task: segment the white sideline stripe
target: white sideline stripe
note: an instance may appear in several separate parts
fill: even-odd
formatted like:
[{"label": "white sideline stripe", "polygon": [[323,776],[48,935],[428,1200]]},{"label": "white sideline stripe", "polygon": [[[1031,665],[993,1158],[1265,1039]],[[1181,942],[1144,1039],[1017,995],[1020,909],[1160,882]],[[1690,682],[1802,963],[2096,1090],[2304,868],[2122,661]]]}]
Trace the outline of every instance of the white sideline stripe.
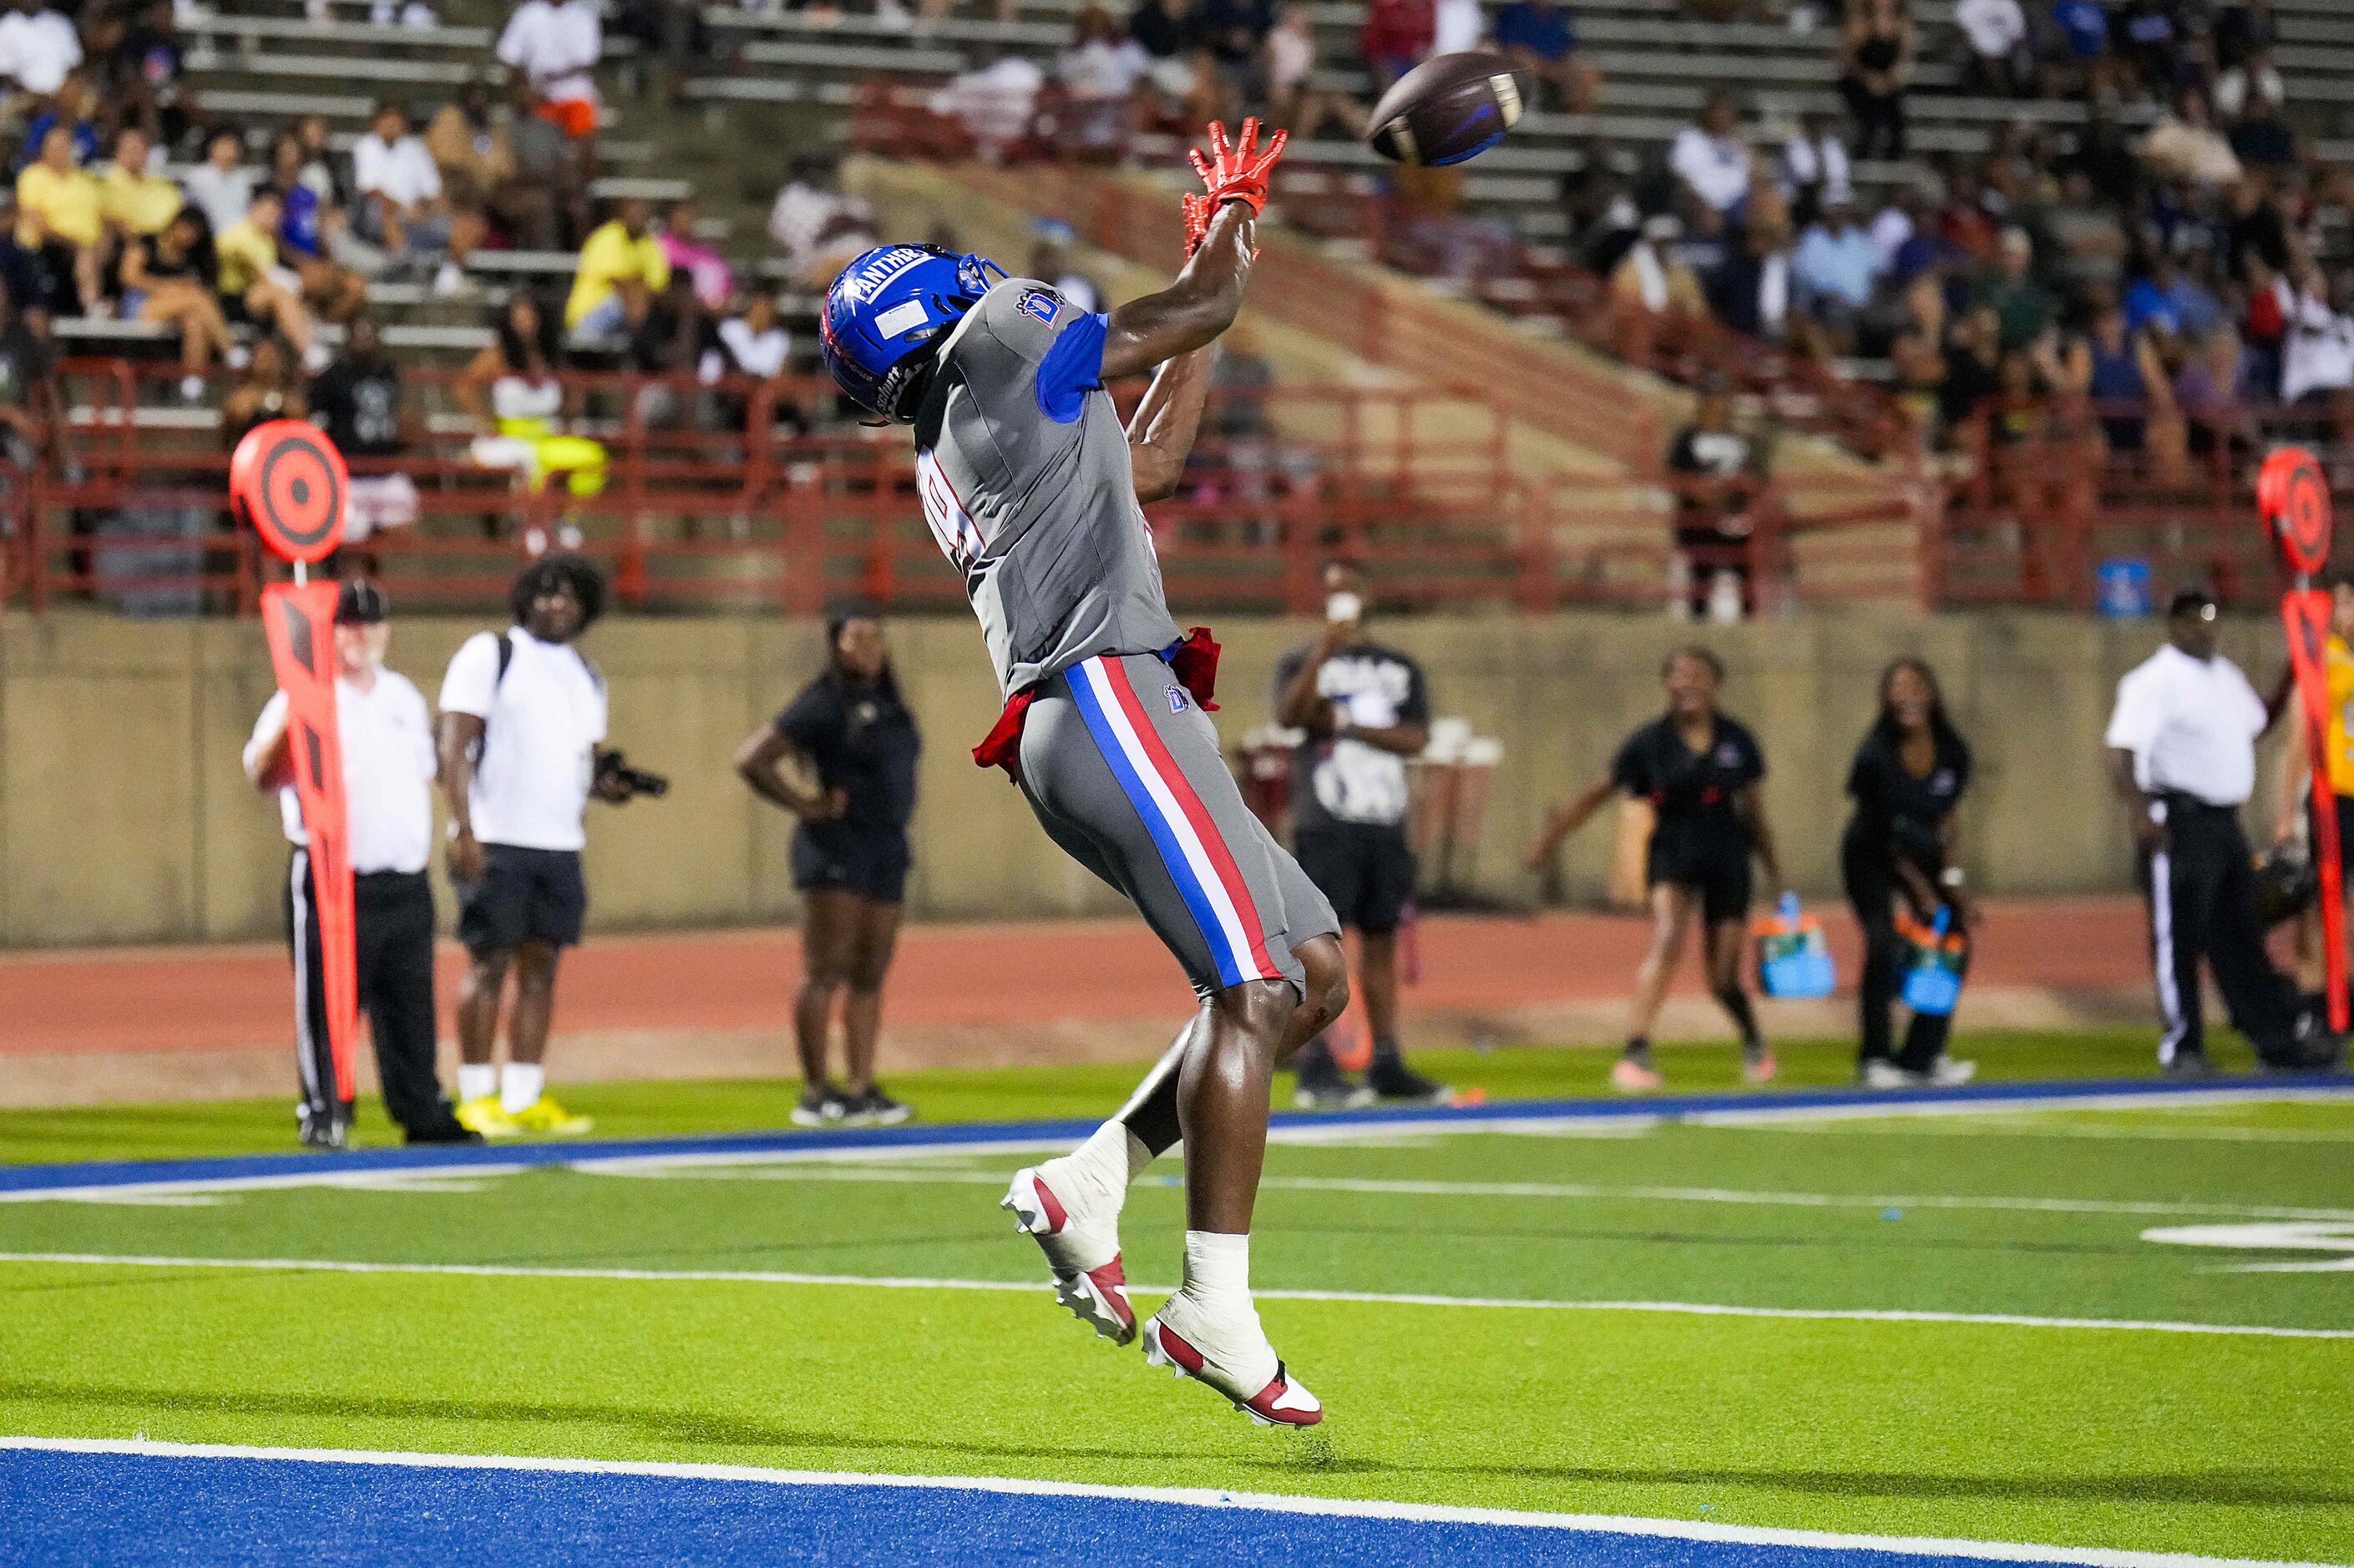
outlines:
[{"label": "white sideline stripe", "polygon": [[1022,1478],[779,1470],[732,1465],[281,1447],[0,1436],[0,1449],[195,1459],[202,1458],[613,1476],[809,1487],[881,1488],[1150,1502],[1203,1509],[1628,1535],[1649,1538],[1818,1550],[1872,1551],[1909,1555],[1965,1557],[1994,1562],[2075,1564],[2089,1568],[2317,1568],[2321,1565],[2099,1548],[2078,1548],[1956,1539],[1847,1534],[1818,1531],[1715,1524],[1637,1517],[1561,1513],[1189,1489],[1122,1486]]},{"label": "white sideline stripe", "polygon": [[1917,1101],[1861,1099],[1833,1105],[1741,1107],[1684,1113],[1678,1118],[1691,1125],[1736,1127],[1802,1121],[1830,1121],[1879,1118],[2007,1116],[2024,1112],[2138,1110],[2158,1112],[2288,1101],[2331,1101],[2354,1099],[2354,1086],[2281,1084],[2187,1089],[2158,1095],[2147,1093],[2073,1093],[2059,1088],[2047,1095],[1999,1099],[1971,1098]]},{"label": "white sideline stripe", "polygon": [[[1261,1178],[1259,1190],[1323,1191],[1381,1195],[1659,1202],[1824,1208],[1958,1210],[2137,1216],[2192,1215],[2354,1223],[2354,1209],[2285,1207],[2202,1202],[1992,1196],[1845,1194],[1665,1186],[1270,1176]],[[1006,1181],[1008,1171],[792,1165],[764,1168],[745,1160],[731,1171],[754,1180],[932,1184],[996,1185]],[[710,1168],[666,1170],[655,1160],[617,1172],[610,1164],[588,1168],[595,1173],[645,1178],[704,1179]],[[1174,1177],[1152,1185],[1175,1185]]]},{"label": "white sideline stripe", "polygon": [[1875,1133],[1903,1137],[1935,1136],[2065,1139],[2162,1141],[2215,1141],[2233,1143],[2354,1143],[2354,1130],[2259,1127],[2066,1124],[2042,1124],[2021,1118],[2006,1119],[1989,1116],[1984,1118],[1930,1120],[1898,1129],[1858,1126],[1851,1120],[1760,1122],[1741,1125],[1744,1129],[1809,1135]]},{"label": "white sideline stripe", "polygon": [[[1431,1294],[1267,1288],[1252,1291],[1257,1299],[1435,1308],[1617,1312],[1828,1321],[1868,1321],[2155,1332],[2225,1336],[2354,1340],[2354,1330],[1900,1309],[1782,1308],[1707,1303],[1458,1297]],[[1042,1282],[757,1271],[652,1269],[380,1262],[357,1260],[194,1257],[101,1254],[0,1252],[0,1264],[151,1267],[646,1282],[715,1282],[898,1289],[1032,1293],[1048,1287]],[[1175,1287],[1130,1282],[1129,1289],[1152,1295],[1169,1295]]]}]

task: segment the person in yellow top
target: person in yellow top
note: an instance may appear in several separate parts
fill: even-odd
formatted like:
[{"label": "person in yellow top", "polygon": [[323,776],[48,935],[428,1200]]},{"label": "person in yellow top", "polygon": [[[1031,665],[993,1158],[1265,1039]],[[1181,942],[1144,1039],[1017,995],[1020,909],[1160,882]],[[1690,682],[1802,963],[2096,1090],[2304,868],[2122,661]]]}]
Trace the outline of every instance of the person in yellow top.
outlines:
[{"label": "person in yellow top", "polygon": [[149,171],[150,143],[142,131],[127,127],[116,135],[114,159],[98,177],[101,217],[107,226],[132,238],[161,233],[184,205],[181,192],[173,180]]},{"label": "person in yellow top", "polygon": [[323,361],[314,345],[312,315],[302,296],[299,278],[280,261],[278,236],[283,215],[283,199],[274,187],[257,189],[244,218],[214,237],[217,261],[217,291],[233,313],[239,306],[258,324],[275,329],[302,355],[306,367],[315,372]]},{"label": "person in yellow top", "polygon": [[658,238],[651,233],[649,204],[635,198],[622,202],[615,217],[590,233],[580,252],[575,281],[565,309],[565,327],[575,335],[591,338],[607,337],[628,331],[642,322],[652,299],[669,284],[671,267]]},{"label": "person in yellow top", "polygon": [[16,186],[18,209],[17,243],[40,254],[50,275],[52,298],[63,300],[69,292],[85,313],[94,306],[101,294],[104,229],[99,183],[75,164],[71,127],[54,123],[42,139],[37,158],[18,175]]},{"label": "person in yellow top", "polygon": [[[2334,801],[2341,872],[2348,891],[2354,894],[2354,574],[2340,569],[2323,574],[2333,598],[2325,657],[2327,710],[2322,763]],[[2304,724],[2291,723],[2278,779],[2274,842],[2290,843],[2306,825],[2310,799],[2308,744]],[[2319,914],[2311,910],[2300,924],[2298,951],[2317,969],[2319,962]]]}]

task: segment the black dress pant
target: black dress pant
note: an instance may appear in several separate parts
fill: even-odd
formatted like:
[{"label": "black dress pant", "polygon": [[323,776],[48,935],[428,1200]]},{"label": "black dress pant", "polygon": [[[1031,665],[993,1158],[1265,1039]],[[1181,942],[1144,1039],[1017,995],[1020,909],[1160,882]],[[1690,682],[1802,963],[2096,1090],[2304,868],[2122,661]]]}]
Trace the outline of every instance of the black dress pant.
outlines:
[{"label": "black dress pant", "polygon": [[[392,1119],[412,1134],[439,1130],[452,1118],[435,1075],[436,1021],[433,961],[434,906],[426,874],[387,872],[355,875],[355,940],[358,1005],[369,1022],[386,1107]],[[349,1105],[336,1105],[313,885],[306,850],[296,848],[290,870],[286,905],[295,971],[298,1065],[305,1118],[349,1118]]]},{"label": "black dress pant", "polygon": [[1909,1072],[1925,1072],[1934,1065],[1946,1048],[1951,1027],[1951,1016],[1914,1013],[1909,1021],[1902,1054],[1893,1052],[1892,1012],[1903,982],[1908,946],[1896,929],[1896,915],[1903,895],[1894,865],[1886,853],[1860,842],[1852,832],[1842,841],[1841,862],[1844,887],[1864,936],[1865,952],[1859,990],[1860,1010],[1859,1062],[1891,1059]]},{"label": "black dress pant", "polygon": [[2299,1052],[2296,1032],[2299,1000],[2295,984],[2274,968],[2265,949],[2251,853],[2235,808],[2213,806],[2184,795],[2167,795],[2161,801],[2168,835],[2167,846],[2141,858],[2142,886],[2150,906],[2154,967],[2163,1029],[2158,1049],[2160,1064],[2204,1052],[2200,964],[2202,957],[2211,969],[2232,1021],[2268,1063],[2293,1060]]}]

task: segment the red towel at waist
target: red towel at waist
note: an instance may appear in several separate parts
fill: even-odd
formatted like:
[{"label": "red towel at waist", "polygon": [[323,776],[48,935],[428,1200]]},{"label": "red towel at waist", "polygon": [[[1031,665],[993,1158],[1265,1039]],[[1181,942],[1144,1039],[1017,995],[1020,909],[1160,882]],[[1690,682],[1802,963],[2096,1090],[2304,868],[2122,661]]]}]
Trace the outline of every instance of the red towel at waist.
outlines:
[{"label": "red towel at waist", "polygon": [[[1207,627],[1195,626],[1182,639],[1159,652],[1176,678],[1204,711],[1217,711],[1218,705],[1213,700],[1221,648]],[[1012,780],[1019,781],[1019,747],[1026,711],[1040,693],[1035,684],[1013,694],[991,729],[972,752],[976,767],[1002,767]]]}]

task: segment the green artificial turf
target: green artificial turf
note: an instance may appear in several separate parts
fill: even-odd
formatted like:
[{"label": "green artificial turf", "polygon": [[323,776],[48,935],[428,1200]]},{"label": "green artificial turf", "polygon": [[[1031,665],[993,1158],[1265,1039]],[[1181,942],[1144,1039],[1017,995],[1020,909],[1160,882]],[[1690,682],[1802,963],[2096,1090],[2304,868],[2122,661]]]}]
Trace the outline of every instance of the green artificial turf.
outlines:
[{"label": "green artificial turf", "polygon": [[[739,1280],[364,1274],[0,1261],[0,1431],[39,1435],[683,1460],[1222,1488],[2341,1563],[2354,1562],[2354,1340],[2213,1336],[2152,1330],[1270,1298],[1261,1308],[1274,1342],[1331,1412],[1312,1434],[1269,1434],[1091,1336],[1053,1305],[1035,1252],[994,1204],[1022,1153],[970,1151],[885,1160],[846,1152],[838,1163],[525,1170],[374,1186],[225,1191],[194,1205],[0,1202],[0,1251],[1023,1282],[1016,1291]],[[1616,1302],[2354,1329],[2354,1274],[2244,1272],[2244,1263],[2329,1260],[2329,1251],[2179,1246],[2146,1238],[2153,1228],[2248,1223],[2288,1210],[2354,1223],[2354,1100],[2317,1098],[2170,1107],[1796,1119],[1756,1125],[1661,1121],[1547,1133],[1377,1134],[1271,1147],[1253,1243],[1259,1287],[1534,1302]],[[1125,1086],[1125,1069],[923,1077],[928,1115],[1083,1114]],[[684,1130],[697,1109],[772,1121],[778,1087],[663,1085],[598,1089],[611,1130]],[[1134,1189],[1122,1224],[1140,1308],[1176,1275],[1183,1212],[1173,1160]],[[1523,1093],[1592,1086],[1605,1054],[1502,1052],[1444,1060],[1448,1075]],[[2009,1072],[2046,1076],[2123,1058],[2123,1043],[2012,1040],[1973,1044]],[[1671,1054],[1679,1086],[1730,1078],[1730,1054]],[[276,1108],[211,1123],[212,1137],[276,1140]],[[1801,1075],[1832,1073],[1829,1051],[1798,1054]]]},{"label": "green artificial turf", "polygon": [[[0,1163],[200,1156],[286,1150],[294,1147],[290,1062],[290,1096],[266,1099],[0,1110]],[[930,1122],[1102,1117],[1126,1099],[1144,1064],[1089,1064],[1071,1066],[931,1070],[891,1076],[887,1085]],[[598,1136],[642,1137],[778,1128],[784,1126],[799,1080],[737,1079],[564,1084],[560,1054],[554,1065],[555,1087],[567,1107],[595,1117]],[[1977,1059],[1988,1080],[2149,1075],[2155,1069],[2149,1032],[2122,1028],[2073,1033],[2005,1032],[1962,1036],[1954,1051]],[[1606,1095],[1614,1049],[1511,1046],[1500,1049],[1416,1052],[1411,1059],[1425,1071],[1498,1098]],[[1742,1089],[1736,1051],[1730,1045],[1681,1045],[1659,1053],[1670,1093]],[[1778,1044],[1783,1087],[1845,1085],[1854,1072],[1852,1042],[1816,1041]],[[356,1139],[364,1145],[398,1139],[372,1096],[360,1107]],[[1278,1104],[1288,1104],[1288,1077],[1278,1078]]]}]

